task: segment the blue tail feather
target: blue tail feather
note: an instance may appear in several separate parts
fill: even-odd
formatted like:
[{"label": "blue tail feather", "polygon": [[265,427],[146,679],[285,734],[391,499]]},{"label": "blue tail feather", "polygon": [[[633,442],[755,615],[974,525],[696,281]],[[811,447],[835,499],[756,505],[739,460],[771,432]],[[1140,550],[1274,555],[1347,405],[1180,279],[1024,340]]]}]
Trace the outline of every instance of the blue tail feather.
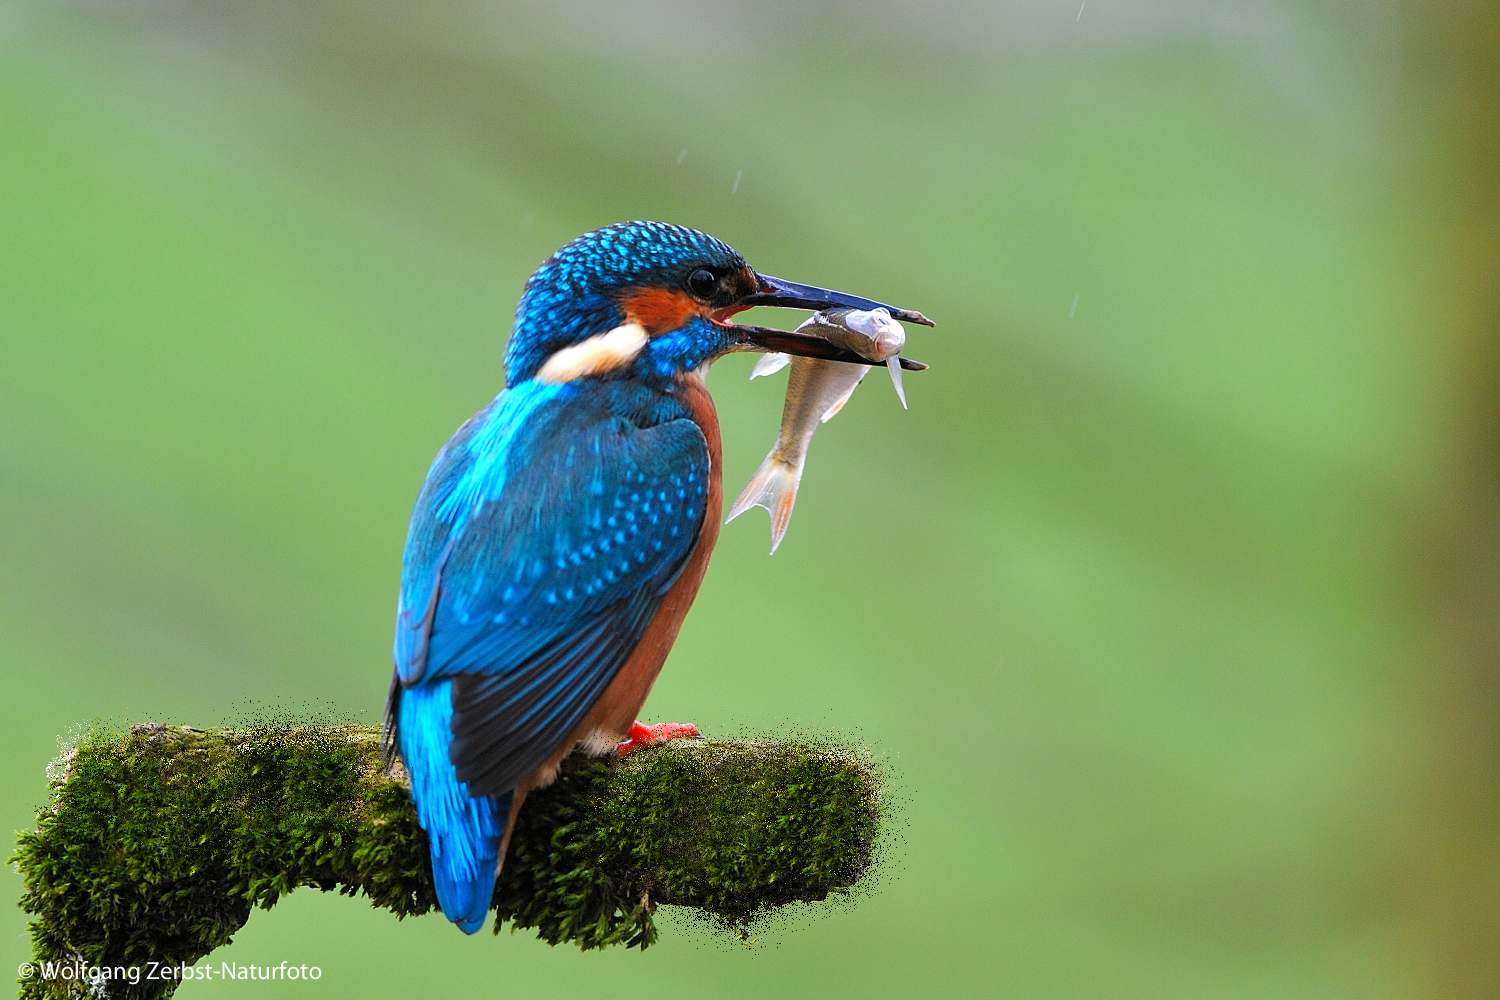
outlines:
[{"label": "blue tail feather", "polygon": [[447,751],[452,740],[451,679],[407,689],[401,693],[399,736],[402,756],[412,781],[412,790],[420,824],[428,834],[434,887],[443,913],[466,933],[473,934],[484,924],[492,898],[500,849],[512,803],[513,793],[492,797],[471,797],[466,784],[458,781]]}]

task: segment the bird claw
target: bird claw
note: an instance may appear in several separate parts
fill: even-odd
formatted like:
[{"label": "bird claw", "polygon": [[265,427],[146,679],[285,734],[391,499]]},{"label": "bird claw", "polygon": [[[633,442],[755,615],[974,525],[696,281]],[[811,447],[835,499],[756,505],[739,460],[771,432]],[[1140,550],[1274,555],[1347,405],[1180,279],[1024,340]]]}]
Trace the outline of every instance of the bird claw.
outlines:
[{"label": "bird claw", "polygon": [[633,752],[653,743],[662,742],[676,738],[697,737],[701,735],[697,727],[693,724],[671,723],[661,723],[651,726],[647,726],[637,721],[630,728],[627,739],[617,744],[616,753],[618,758],[622,758]]}]

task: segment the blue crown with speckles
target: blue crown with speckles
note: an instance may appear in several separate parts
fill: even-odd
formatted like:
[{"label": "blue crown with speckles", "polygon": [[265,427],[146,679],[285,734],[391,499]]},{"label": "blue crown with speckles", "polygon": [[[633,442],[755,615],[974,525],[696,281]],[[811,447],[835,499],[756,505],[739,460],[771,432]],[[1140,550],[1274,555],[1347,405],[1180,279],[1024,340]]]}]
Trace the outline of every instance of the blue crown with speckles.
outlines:
[{"label": "blue crown with speckles", "polygon": [[731,247],[711,236],[686,227],[651,221],[633,221],[609,226],[581,235],[554,253],[529,278],[517,309],[515,325],[506,353],[507,383],[511,385],[530,377],[555,351],[617,326],[625,320],[616,298],[622,288],[676,284],[691,267],[706,265],[722,271],[741,268],[746,263]]}]

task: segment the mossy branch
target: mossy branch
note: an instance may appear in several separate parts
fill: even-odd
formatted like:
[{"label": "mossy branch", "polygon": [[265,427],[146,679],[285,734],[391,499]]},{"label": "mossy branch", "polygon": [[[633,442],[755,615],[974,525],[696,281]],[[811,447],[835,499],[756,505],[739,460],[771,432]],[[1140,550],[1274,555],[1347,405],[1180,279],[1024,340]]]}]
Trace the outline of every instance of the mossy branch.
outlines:
[{"label": "mossy branch", "polygon": [[[231,730],[154,726],[87,734],[59,759],[50,803],[39,812],[36,830],[21,834],[14,857],[26,885],[20,906],[30,914],[35,961],[105,967],[189,966],[231,939],[254,907],[269,908],[285,893],[304,885],[359,896],[402,917],[435,910],[427,848],[402,774],[381,771],[376,728],[276,726]],[[532,793],[522,811],[493,903],[496,927],[532,928],[551,945],[569,941],[586,950],[616,944],[645,948],[657,939],[652,914],[660,903],[694,907],[725,928],[736,929],[787,902],[818,900],[857,882],[867,867],[883,802],[878,773],[866,754],[829,741],[791,739],[774,742],[679,740],[648,748],[617,762],[570,757],[554,786]],[[82,996],[88,984],[40,975],[21,981],[21,997]],[[109,996],[155,997],[170,995],[174,981],[108,983]]]}]

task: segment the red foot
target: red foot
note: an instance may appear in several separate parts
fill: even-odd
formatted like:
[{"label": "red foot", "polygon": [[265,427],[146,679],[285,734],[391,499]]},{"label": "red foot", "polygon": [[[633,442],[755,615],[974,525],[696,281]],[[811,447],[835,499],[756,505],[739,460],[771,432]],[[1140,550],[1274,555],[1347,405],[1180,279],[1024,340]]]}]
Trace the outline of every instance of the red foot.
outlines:
[{"label": "red foot", "polygon": [[638,721],[631,726],[627,739],[617,745],[617,757],[623,757],[650,744],[683,737],[698,737],[702,735],[694,724],[662,723],[647,727]]}]

